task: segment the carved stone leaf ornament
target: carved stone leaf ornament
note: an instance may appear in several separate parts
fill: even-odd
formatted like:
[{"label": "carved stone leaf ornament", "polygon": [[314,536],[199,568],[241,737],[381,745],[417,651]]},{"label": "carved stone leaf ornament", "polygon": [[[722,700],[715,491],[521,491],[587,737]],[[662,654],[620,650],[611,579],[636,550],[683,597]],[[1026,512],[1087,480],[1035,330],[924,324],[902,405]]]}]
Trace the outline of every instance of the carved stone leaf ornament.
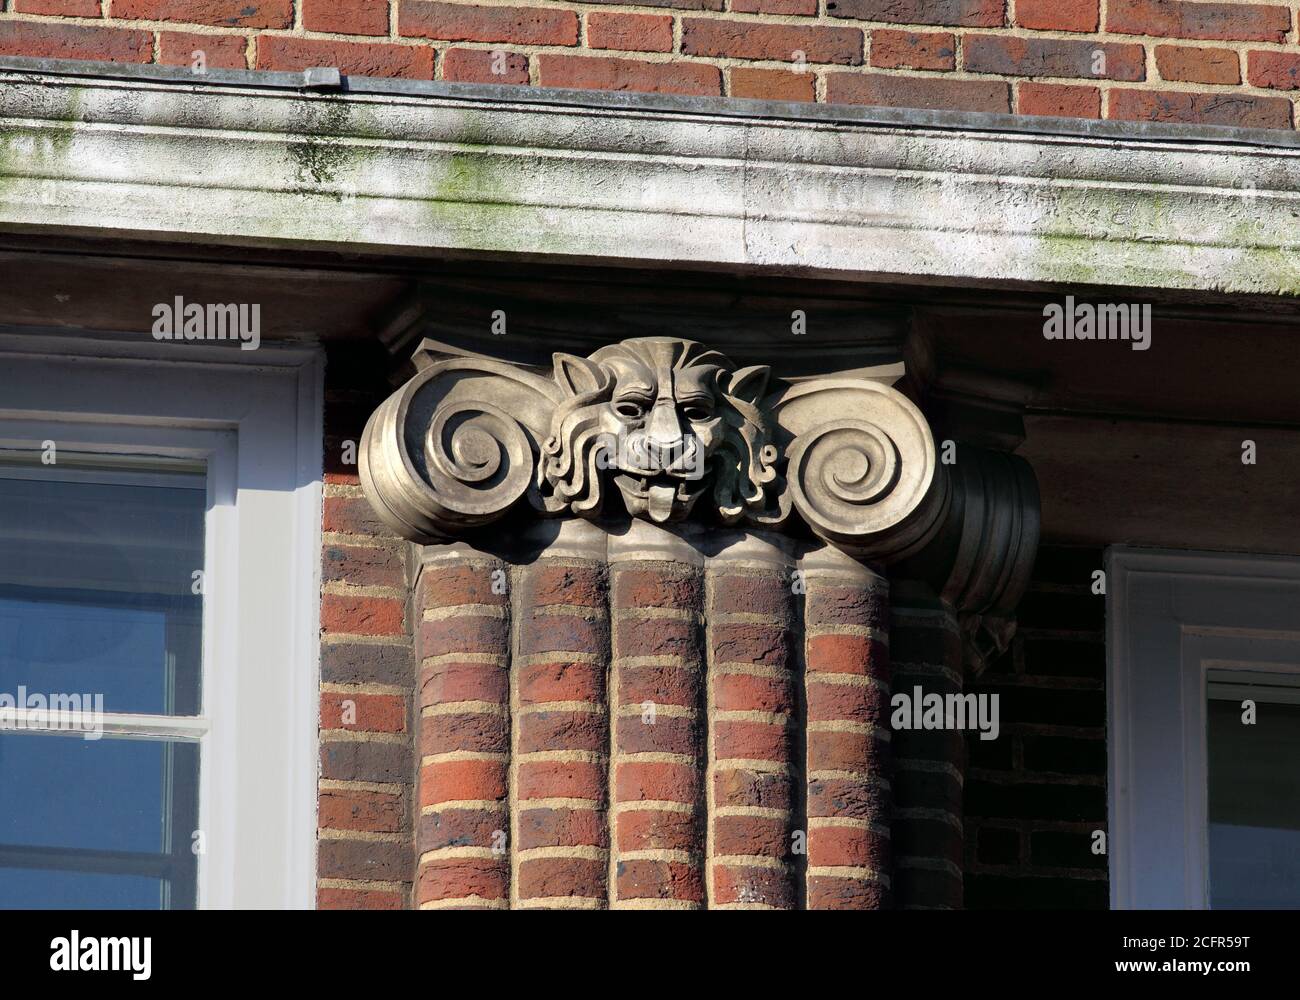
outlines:
[{"label": "carved stone leaf ornament", "polygon": [[431,363],[377,409],[364,431],[359,462],[362,485],[380,517],[402,536],[421,542],[452,538],[500,519],[514,509],[530,508],[541,515],[594,518],[619,512],[661,524],[693,518],[794,531],[800,522],[819,537],[860,558],[897,559],[925,542],[946,510],[947,486],[925,418],[906,397],[881,381],[843,375],[790,383],[772,379],[767,366],[738,368],[725,356],[689,339],[645,336],[602,347],[587,358],[556,353],[550,375],[487,358],[453,357]]}]

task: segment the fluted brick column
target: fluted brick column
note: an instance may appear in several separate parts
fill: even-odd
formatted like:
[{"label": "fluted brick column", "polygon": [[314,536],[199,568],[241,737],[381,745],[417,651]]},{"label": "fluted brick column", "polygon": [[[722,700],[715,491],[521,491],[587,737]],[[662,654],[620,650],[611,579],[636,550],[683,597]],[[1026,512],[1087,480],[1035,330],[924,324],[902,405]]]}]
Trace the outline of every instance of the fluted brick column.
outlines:
[{"label": "fluted brick column", "polygon": [[418,900],[421,906],[843,909],[960,905],[962,734],[949,726],[936,732],[892,731],[889,571],[902,586],[893,597],[899,682],[939,694],[960,693],[965,668],[977,671],[1008,639],[1037,538],[1037,494],[1027,465],[1006,455],[963,445],[957,466],[940,467],[924,414],[893,387],[893,369],[777,381],[763,364],[741,368],[698,342],[646,336],[603,347],[586,358],[556,353],[550,372],[423,345],[415,359],[419,372],[373,414],[364,434],[358,470],[367,495],[383,522],[420,544],[421,753]]},{"label": "fluted brick column", "polygon": [[709,900],[713,908],[794,909],[800,894],[792,838],[800,795],[796,795],[798,725],[795,677],[800,658],[793,581],[788,558],[769,544],[757,545],[734,544],[707,563],[709,751]]},{"label": "fluted brick column", "polygon": [[807,905],[809,909],[876,909],[888,904],[890,885],[890,778],[888,584],[880,575],[828,548],[807,556],[802,565],[807,590],[805,608],[808,817]]},{"label": "fluted brick column", "polygon": [[606,819],[609,736],[605,683],[609,656],[604,564],[561,556],[547,556],[516,570],[515,607],[519,646],[512,672],[512,808],[515,869],[515,905],[599,909],[607,902],[608,834]]},{"label": "fluted brick column", "polygon": [[616,907],[696,909],[705,903],[703,786],[704,652],[702,637],[703,574],[697,562],[674,559],[619,559],[611,553],[613,661],[611,696],[614,703],[611,904]]},{"label": "fluted brick column", "polygon": [[509,683],[507,673],[510,638],[504,564],[452,548],[423,565],[418,586],[420,617],[417,648],[421,660],[418,861],[416,902],[419,907],[507,908],[510,894],[509,821],[507,799],[510,746]]}]

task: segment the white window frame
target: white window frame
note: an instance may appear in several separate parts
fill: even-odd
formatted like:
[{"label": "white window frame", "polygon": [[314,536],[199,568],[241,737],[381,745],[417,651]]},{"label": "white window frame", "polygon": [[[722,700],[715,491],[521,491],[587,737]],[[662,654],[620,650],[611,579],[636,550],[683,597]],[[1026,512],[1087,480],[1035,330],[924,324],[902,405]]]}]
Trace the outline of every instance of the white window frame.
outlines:
[{"label": "white window frame", "polygon": [[[0,332],[0,448],[30,447],[52,439],[60,451],[201,459],[207,464],[209,509],[205,527],[202,718],[171,725],[201,745],[199,811],[206,852],[198,858],[199,908],[311,908],[315,902],[316,811],[318,764],[319,630],[322,475],[322,364],[319,350],[262,345],[256,352],[191,343],[161,344],[142,337],[40,337]],[[143,737],[166,735],[167,721],[143,716],[132,729]]]},{"label": "white window frame", "polygon": [[1115,908],[1208,909],[1206,706],[1207,671],[1213,667],[1294,672],[1300,665],[1300,558],[1139,549],[1119,546],[1107,551],[1108,846],[1111,904]]}]

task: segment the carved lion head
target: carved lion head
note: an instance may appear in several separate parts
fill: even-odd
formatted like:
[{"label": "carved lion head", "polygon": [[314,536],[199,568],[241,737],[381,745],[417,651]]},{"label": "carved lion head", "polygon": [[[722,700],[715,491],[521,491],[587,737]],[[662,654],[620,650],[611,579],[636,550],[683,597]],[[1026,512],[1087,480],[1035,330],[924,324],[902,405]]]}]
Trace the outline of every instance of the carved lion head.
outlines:
[{"label": "carved lion head", "polygon": [[586,359],[566,354],[555,355],[555,380],[563,396],[556,408],[537,474],[546,509],[592,515],[601,509],[609,478],[616,484],[629,514],[663,522],[686,519],[702,495],[712,490],[718,516],[730,524],[765,505],[765,486],[775,478],[775,452],[760,401],[766,388],[769,369],[763,365],[738,370],[722,355],[690,340],[647,336],[604,347]]}]

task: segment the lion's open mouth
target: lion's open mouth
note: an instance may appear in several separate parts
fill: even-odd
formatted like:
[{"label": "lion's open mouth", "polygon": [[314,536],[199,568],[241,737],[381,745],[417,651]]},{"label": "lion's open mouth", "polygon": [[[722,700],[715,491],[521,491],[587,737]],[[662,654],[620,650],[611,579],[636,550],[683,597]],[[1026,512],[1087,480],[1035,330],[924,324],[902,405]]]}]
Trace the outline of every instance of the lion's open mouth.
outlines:
[{"label": "lion's open mouth", "polygon": [[626,499],[640,501],[645,504],[647,513],[654,522],[661,523],[670,520],[677,511],[689,509],[703,487],[699,480],[687,480],[663,472],[649,475],[622,473],[615,478]]}]

